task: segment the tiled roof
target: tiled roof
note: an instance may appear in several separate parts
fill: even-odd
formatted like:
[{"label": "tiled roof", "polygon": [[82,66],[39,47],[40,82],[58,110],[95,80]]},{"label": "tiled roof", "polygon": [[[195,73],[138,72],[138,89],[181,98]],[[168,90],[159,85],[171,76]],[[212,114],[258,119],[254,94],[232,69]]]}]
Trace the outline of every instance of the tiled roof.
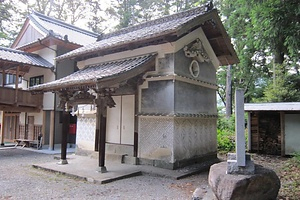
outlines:
[{"label": "tiled roof", "polygon": [[[111,78],[116,77],[136,69],[153,60],[156,54],[148,54],[146,55],[138,56],[109,62],[105,62],[94,65],[88,66],[83,69],[76,72],[58,80],[40,85],[35,86],[30,88],[30,90],[37,91],[52,91],[52,90],[75,87],[88,86],[94,85],[99,82],[106,80],[107,78]],[[140,70],[139,73],[143,73]]]},{"label": "tiled roof", "polygon": [[51,34],[55,36],[56,38],[64,40],[66,34],[68,38],[68,41],[72,43],[81,45],[81,46],[95,42],[98,36],[98,34],[85,30],[58,20],[51,17],[46,16],[37,12],[33,12],[29,17],[30,20],[43,32],[47,35]]},{"label": "tiled roof", "polygon": [[206,6],[202,6],[197,8],[171,15],[165,17],[150,21],[134,26],[123,29],[107,35],[103,35],[102,40],[82,47],[74,50],[68,53],[58,57],[55,59],[59,60],[93,52],[102,50],[127,44],[141,41],[166,35],[173,33],[175,33],[183,26],[189,22],[195,20],[199,17],[216,10],[208,10]]},{"label": "tiled roof", "polygon": [[0,62],[7,62],[11,63],[11,62],[20,64],[24,65],[37,66],[37,67],[52,68],[53,66],[53,65],[38,55],[37,54],[29,53],[21,51],[3,47],[0,47]]}]

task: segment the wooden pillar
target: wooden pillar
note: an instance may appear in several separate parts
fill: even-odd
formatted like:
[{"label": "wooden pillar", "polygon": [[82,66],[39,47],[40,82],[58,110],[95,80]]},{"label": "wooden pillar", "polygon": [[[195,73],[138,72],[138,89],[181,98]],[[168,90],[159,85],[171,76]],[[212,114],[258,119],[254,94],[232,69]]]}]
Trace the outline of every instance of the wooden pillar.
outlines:
[{"label": "wooden pillar", "polygon": [[19,66],[17,66],[16,76],[15,87],[15,102],[13,103],[17,104],[18,102],[18,91],[19,77]]},{"label": "wooden pillar", "polygon": [[104,112],[106,111],[104,103],[104,97],[99,94],[96,101],[97,105],[97,113],[96,118],[98,125],[96,132],[96,134],[99,133],[99,142],[98,140],[99,148],[98,146],[99,154],[99,165],[97,171],[101,173],[103,173],[107,172],[107,170],[105,164],[105,149],[106,137],[105,122],[106,121],[104,116],[105,114]]},{"label": "wooden pillar", "polygon": [[63,113],[63,121],[62,130],[61,147],[61,158],[59,164],[68,164],[66,157],[67,153],[67,136],[69,131],[69,127],[70,117],[69,112],[67,112],[64,108]]},{"label": "wooden pillar", "polygon": [[5,70],[2,70],[2,87],[4,87],[6,82],[6,75]]},{"label": "wooden pillar", "polygon": [[68,164],[66,157],[67,153],[67,136],[69,132],[70,116],[69,112],[68,111],[68,103],[69,99],[72,95],[72,93],[68,91],[63,91],[59,93],[60,101],[59,108],[61,108],[63,110],[62,119],[63,124],[62,125],[61,144],[61,158],[59,163],[57,164]]},{"label": "wooden pillar", "polygon": [[55,111],[50,111],[50,123],[49,138],[49,148],[50,150],[54,150],[54,136],[55,130],[54,132],[55,126]]},{"label": "wooden pillar", "polygon": [[5,123],[4,125],[5,117],[5,112],[3,111],[1,111],[1,116],[2,116],[1,120],[2,118],[1,123],[0,134],[1,138],[0,145],[3,146],[4,146],[4,127]]},{"label": "wooden pillar", "polygon": [[252,137],[251,130],[252,132],[251,127],[251,113],[249,110],[248,115],[247,125],[248,129],[248,150],[250,153],[252,149],[252,145],[251,147],[252,144],[252,140],[251,142]]}]

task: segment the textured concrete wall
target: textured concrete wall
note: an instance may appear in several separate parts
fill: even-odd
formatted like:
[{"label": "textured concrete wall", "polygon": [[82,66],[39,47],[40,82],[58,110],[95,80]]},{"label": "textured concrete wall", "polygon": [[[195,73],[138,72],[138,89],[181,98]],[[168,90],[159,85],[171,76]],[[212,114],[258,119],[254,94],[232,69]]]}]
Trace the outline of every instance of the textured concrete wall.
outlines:
[{"label": "textured concrete wall", "polygon": [[89,116],[85,116],[85,117],[78,116],[77,121],[76,143],[78,149],[81,150],[90,151],[94,151],[95,139],[95,133],[96,121],[96,117],[93,115]]},{"label": "textured concrete wall", "polygon": [[174,159],[177,161],[189,159],[194,157],[198,157],[207,155],[216,154],[217,150],[217,142],[216,119],[186,118],[176,118],[174,122]]},{"label": "textured concrete wall", "polygon": [[173,146],[174,121],[173,118],[151,117],[139,117],[139,138],[138,157],[143,158],[157,160],[163,160],[168,163],[174,163]]}]

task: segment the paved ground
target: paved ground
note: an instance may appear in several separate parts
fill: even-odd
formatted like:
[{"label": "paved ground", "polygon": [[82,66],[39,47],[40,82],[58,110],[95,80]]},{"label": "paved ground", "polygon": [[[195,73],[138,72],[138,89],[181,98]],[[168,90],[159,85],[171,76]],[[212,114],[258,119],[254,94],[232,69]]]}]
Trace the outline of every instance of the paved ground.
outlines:
[{"label": "paved ground", "polygon": [[[60,174],[37,169],[32,167],[33,164],[40,166],[47,165],[50,163],[55,163],[54,155],[44,154],[17,148],[18,149],[8,149],[0,150],[0,199],[142,199],[191,199],[192,194],[197,187],[203,188],[204,192],[208,186],[207,181],[208,172],[206,172],[191,176],[183,179],[177,180],[170,178],[145,174],[127,179],[120,180],[105,184],[100,184],[97,181],[93,182],[85,181],[81,179],[71,178]],[[67,155],[71,158],[73,156]]]}]

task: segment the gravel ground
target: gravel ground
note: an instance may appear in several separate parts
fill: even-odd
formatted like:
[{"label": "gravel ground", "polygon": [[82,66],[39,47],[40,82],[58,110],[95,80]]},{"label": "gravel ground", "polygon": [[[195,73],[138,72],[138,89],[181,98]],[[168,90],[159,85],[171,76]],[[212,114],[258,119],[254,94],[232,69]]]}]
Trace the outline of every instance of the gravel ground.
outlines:
[{"label": "gravel ground", "polygon": [[55,156],[37,153],[21,149],[6,149],[0,151],[0,199],[25,199],[76,199],[142,199],[146,200],[151,199],[191,199],[192,194],[197,187],[201,187],[204,191],[208,186],[207,180],[208,174],[206,172],[179,180],[174,180],[167,178],[157,177],[146,175],[125,179],[102,185],[78,180],[61,175],[33,168],[31,164],[36,164],[48,162],[53,162]]}]

